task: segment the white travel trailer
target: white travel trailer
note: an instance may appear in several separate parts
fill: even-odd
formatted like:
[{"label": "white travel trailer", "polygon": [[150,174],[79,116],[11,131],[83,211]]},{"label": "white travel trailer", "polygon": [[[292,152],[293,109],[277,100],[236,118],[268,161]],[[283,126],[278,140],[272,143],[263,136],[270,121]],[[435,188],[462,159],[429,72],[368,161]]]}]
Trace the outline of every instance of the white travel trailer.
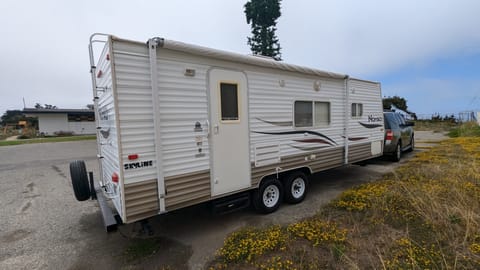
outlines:
[{"label": "white travel trailer", "polygon": [[[174,210],[212,200],[218,211],[226,211],[252,202],[256,209],[264,213],[274,212],[284,200],[292,204],[303,200],[308,188],[308,176],[316,172],[381,156],[384,136],[381,90],[379,83],[351,78],[346,75],[293,65],[262,57],[237,54],[160,38],[152,38],[145,43],[118,38],[112,35],[94,34],[90,40],[90,56],[97,129],[98,154],[100,166],[100,180],[98,186],[88,181],[84,161],[73,161],[70,168],[75,194],[78,200],[86,200],[97,193],[103,213],[106,198],[112,201],[117,215],[123,223],[130,223]],[[105,44],[98,61],[94,61],[94,46],[98,41]]]}]

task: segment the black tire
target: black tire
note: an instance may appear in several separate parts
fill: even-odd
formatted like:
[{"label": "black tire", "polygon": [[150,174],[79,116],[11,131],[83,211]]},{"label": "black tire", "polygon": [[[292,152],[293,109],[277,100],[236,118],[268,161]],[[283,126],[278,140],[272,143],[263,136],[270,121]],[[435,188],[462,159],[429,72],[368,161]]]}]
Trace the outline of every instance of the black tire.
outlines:
[{"label": "black tire", "polygon": [[294,172],[286,177],[284,184],[285,190],[285,201],[291,204],[296,204],[302,202],[305,198],[307,193],[308,187],[308,177],[304,173],[300,172]]},{"label": "black tire", "polygon": [[401,142],[398,142],[397,146],[396,147],[394,154],[393,152],[392,160],[395,162],[399,162],[401,160],[402,152],[402,146]]},{"label": "black tire", "polygon": [[410,152],[414,151],[415,147],[415,141],[414,136],[413,134],[410,140],[410,146],[408,150],[406,151]]},{"label": "black tire", "polygon": [[70,163],[70,172],[72,183],[73,189],[75,196],[78,201],[84,201],[90,198],[91,196],[90,184],[88,178],[86,167],[84,161],[80,160],[76,160]]},{"label": "black tire", "polygon": [[274,178],[268,178],[261,182],[260,187],[253,192],[252,201],[254,208],[259,212],[263,214],[267,214],[276,211],[279,207],[283,199],[283,188],[282,183],[278,180]]}]

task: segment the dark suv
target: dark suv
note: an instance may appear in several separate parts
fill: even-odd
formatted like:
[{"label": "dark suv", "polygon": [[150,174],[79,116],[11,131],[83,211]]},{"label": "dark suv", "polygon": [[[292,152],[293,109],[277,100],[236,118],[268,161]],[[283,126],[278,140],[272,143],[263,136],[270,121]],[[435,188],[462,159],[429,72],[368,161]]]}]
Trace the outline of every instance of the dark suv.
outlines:
[{"label": "dark suv", "polygon": [[400,161],[403,151],[413,151],[415,143],[414,140],[414,131],[413,129],[414,123],[409,121],[405,121],[404,117],[399,113],[392,112],[384,112],[385,135],[384,148],[383,155],[391,155],[394,161]]}]

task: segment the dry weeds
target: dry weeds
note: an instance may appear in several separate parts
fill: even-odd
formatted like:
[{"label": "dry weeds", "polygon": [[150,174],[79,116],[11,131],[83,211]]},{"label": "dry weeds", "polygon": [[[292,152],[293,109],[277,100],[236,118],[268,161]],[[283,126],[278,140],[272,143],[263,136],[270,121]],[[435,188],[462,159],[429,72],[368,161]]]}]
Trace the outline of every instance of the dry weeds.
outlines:
[{"label": "dry weeds", "polygon": [[[424,269],[480,269],[480,137],[460,137],[443,141],[439,146],[418,154],[409,162],[381,180],[346,191],[335,200],[313,217],[284,227],[275,227],[245,231],[236,232],[225,240],[225,245],[220,251],[217,258],[211,265],[211,269]],[[246,249],[242,243],[249,243],[258,248]],[[242,256],[233,258],[229,254],[242,254]],[[258,253],[253,254],[250,249]]]}]

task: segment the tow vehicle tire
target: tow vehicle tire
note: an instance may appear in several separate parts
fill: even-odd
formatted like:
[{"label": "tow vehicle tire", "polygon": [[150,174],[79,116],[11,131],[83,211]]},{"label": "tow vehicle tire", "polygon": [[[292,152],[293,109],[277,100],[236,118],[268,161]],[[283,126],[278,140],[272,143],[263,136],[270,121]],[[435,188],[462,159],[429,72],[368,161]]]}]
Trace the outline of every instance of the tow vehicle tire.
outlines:
[{"label": "tow vehicle tire", "polygon": [[263,181],[258,189],[256,189],[253,193],[252,201],[255,209],[259,212],[265,214],[272,213],[278,209],[283,199],[283,188],[282,183],[278,180],[274,178],[268,178]]},{"label": "tow vehicle tire", "polygon": [[308,178],[304,173],[300,172],[295,172],[287,176],[285,180],[285,199],[288,203],[293,204],[299,203],[303,201],[306,196],[308,185]]},{"label": "tow vehicle tire", "polygon": [[402,146],[401,142],[399,142],[396,147],[395,152],[393,154],[392,160],[396,162],[399,162],[401,160],[402,152]]},{"label": "tow vehicle tire", "polygon": [[80,160],[76,160],[70,163],[70,172],[72,183],[73,188],[75,196],[78,201],[84,201],[90,198],[91,195],[90,186],[87,173],[86,168],[84,161]]},{"label": "tow vehicle tire", "polygon": [[414,151],[415,147],[415,140],[413,134],[410,140],[410,146],[408,150],[408,152],[410,152]]}]

